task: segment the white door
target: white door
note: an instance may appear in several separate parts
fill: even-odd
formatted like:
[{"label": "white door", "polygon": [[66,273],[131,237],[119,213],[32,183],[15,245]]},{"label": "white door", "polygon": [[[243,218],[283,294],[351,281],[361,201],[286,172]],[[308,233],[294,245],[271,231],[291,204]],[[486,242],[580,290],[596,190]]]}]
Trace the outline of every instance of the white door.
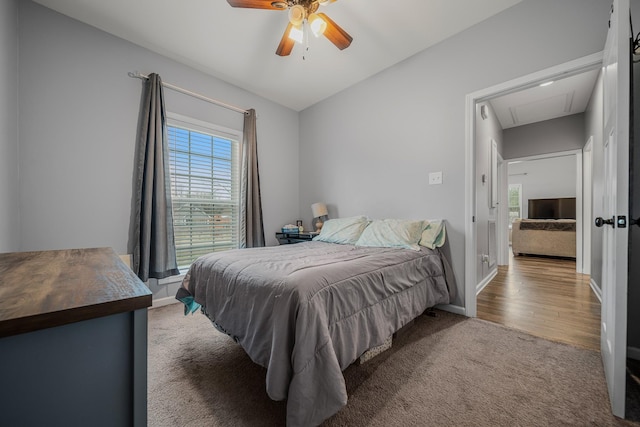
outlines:
[{"label": "white door", "polygon": [[603,210],[605,217],[596,219],[596,225],[604,228],[603,246],[601,336],[601,351],[613,415],[624,418],[625,408],[625,394],[627,294],[628,237],[629,195],[629,145],[630,55],[629,0],[614,0],[610,20],[610,25],[605,46],[603,63],[604,99],[604,132],[603,137],[605,165]]}]

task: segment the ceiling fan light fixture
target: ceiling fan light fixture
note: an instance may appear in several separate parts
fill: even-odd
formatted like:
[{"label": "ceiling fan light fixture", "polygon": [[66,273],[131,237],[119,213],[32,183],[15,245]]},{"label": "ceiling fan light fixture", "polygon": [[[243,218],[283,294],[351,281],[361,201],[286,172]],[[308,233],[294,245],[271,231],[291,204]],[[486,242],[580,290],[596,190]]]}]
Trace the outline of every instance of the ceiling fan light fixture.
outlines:
[{"label": "ceiling fan light fixture", "polygon": [[302,26],[293,26],[289,32],[289,33],[288,37],[293,40],[299,43],[303,43],[304,38],[304,34]]},{"label": "ceiling fan light fixture", "polygon": [[319,16],[314,13],[310,15],[308,20],[311,30],[316,37],[323,35],[327,27],[327,23]]},{"label": "ceiling fan light fixture", "polygon": [[290,8],[288,13],[289,19],[292,25],[296,26],[296,27],[301,25],[306,17],[306,12],[304,7],[300,4],[296,4]]}]

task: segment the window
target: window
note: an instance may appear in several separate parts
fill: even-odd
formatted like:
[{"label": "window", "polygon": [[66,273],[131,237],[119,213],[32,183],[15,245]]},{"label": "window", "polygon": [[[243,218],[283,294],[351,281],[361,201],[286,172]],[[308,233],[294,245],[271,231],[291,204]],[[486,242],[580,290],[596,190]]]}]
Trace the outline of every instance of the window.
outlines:
[{"label": "window", "polygon": [[514,220],[522,217],[522,184],[509,184],[508,188],[509,216],[509,224],[511,224]]},{"label": "window", "polygon": [[241,134],[218,128],[212,125],[170,114],[167,127],[174,223],[174,231],[178,265],[181,269],[187,267],[198,257],[207,253],[239,248],[240,178],[240,146]]}]

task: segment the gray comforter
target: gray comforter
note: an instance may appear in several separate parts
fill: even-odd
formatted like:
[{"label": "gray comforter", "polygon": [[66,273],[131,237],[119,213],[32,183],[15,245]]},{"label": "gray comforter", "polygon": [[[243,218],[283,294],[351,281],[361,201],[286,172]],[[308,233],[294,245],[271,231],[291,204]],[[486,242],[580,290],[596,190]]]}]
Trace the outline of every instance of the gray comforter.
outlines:
[{"label": "gray comforter", "polygon": [[347,397],[342,371],[370,348],[379,345],[396,331],[431,306],[449,302],[450,294],[445,277],[446,262],[438,250],[423,248],[419,251],[385,248],[366,248],[318,242],[306,242],[293,245],[235,250],[206,255],[194,261],[182,285],[219,329],[233,337],[244,349],[254,362],[267,368],[266,387],[268,395],[275,400],[287,399],[287,423],[290,427],[317,425],[346,405]]}]

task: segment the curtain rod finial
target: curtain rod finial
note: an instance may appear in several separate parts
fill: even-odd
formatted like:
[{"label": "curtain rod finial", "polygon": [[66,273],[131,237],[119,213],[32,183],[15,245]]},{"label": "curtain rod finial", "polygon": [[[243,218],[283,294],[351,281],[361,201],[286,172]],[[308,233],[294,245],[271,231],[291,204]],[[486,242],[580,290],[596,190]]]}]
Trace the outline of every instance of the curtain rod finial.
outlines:
[{"label": "curtain rod finial", "polygon": [[137,70],[133,72],[129,71],[128,74],[129,77],[133,78],[144,79],[142,80],[149,78],[138,71]]}]

